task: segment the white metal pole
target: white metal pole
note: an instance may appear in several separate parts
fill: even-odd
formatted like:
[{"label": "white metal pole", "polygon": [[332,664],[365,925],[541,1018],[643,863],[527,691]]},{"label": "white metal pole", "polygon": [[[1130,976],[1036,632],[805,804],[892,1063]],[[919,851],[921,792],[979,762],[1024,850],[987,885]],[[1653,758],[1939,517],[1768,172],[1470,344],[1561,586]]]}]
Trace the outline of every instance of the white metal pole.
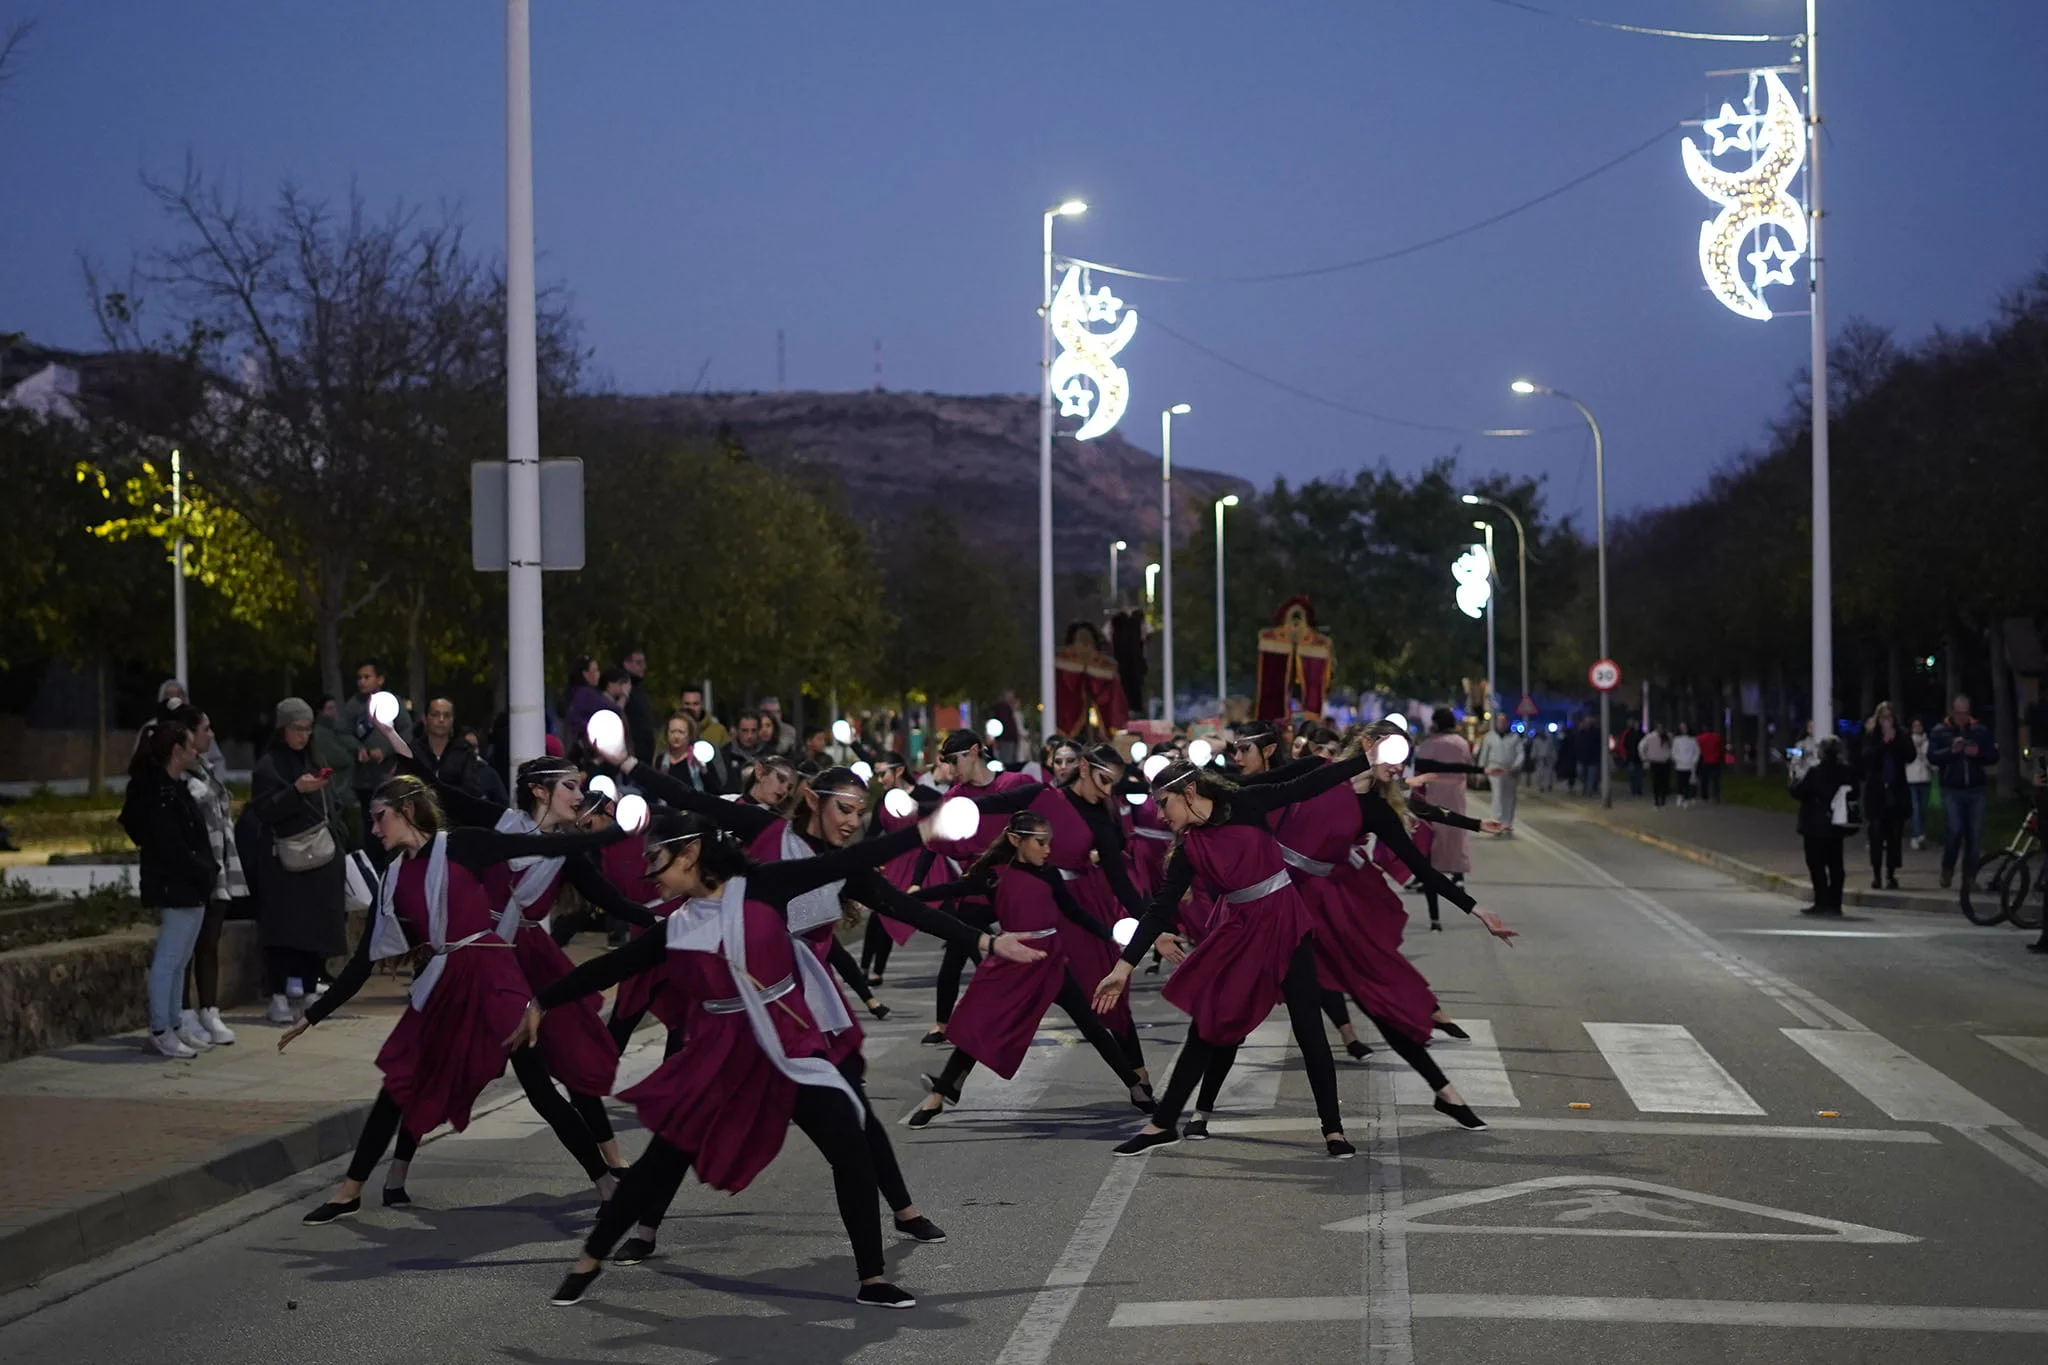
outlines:
[{"label": "white metal pole", "polygon": [[1485,613],[1487,647],[1486,670],[1488,719],[1499,710],[1496,685],[1496,623],[1495,602],[1498,590],[1498,576],[1495,564],[1493,527],[1489,521],[1477,525],[1482,530],[1487,561],[1489,593]]},{"label": "white metal pole", "polygon": [[1216,613],[1216,651],[1218,714],[1220,718],[1224,711],[1227,694],[1225,586],[1224,553],[1224,520],[1227,503],[1219,498],[1215,504]]},{"label": "white metal pole", "polygon": [[188,696],[192,695],[189,672],[188,637],[185,573],[185,557],[186,541],[182,531],[182,459],[180,450],[173,449],[170,456],[172,480],[172,511],[174,520],[179,521],[180,530],[173,543],[174,675]]},{"label": "white metal pole", "polygon": [[1170,728],[1175,723],[1175,692],[1172,552],[1173,548],[1171,474],[1171,433],[1173,412],[1169,409],[1162,412],[1161,514],[1161,584],[1163,656],[1163,719]]},{"label": "white metal pole", "polygon": [[1816,741],[1833,734],[1831,520],[1829,433],[1829,389],[1824,271],[1821,157],[1822,134],[1817,59],[1817,0],[1806,0],[1807,158],[1812,394],[1812,506],[1811,585],[1812,714]]},{"label": "white metal pole", "polygon": [[[1607,547],[1605,506],[1604,451],[1601,429],[1590,410],[1576,400],[1572,400],[1587,420],[1593,434],[1596,475],[1597,572],[1599,650],[1601,659],[1611,659],[1608,626]],[[1611,690],[1601,692],[1600,785],[1603,804],[1610,808],[1613,803],[1609,746],[1611,730]]]},{"label": "white metal pole", "polygon": [[537,400],[536,320],[529,0],[506,0],[506,99],[507,469],[508,622],[507,645],[509,737],[514,765],[545,753],[543,612]]},{"label": "white metal pole", "polygon": [[1043,215],[1041,317],[1042,332],[1039,490],[1039,548],[1040,740],[1052,733],[1056,720],[1055,631],[1052,509],[1052,466],[1053,412],[1050,373],[1052,358],[1052,335],[1050,323],[1053,262],[1053,223],[1057,211],[1048,211]]}]

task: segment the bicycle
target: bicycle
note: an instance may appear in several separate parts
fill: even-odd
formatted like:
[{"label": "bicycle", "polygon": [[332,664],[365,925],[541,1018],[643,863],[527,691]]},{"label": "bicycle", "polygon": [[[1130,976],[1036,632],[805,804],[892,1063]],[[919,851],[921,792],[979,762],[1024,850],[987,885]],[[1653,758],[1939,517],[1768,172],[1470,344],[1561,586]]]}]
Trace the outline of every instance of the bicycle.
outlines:
[{"label": "bicycle", "polygon": [[[2029,892],[2035,889],[2031,861],[2040,845],[2035,814],[2029,811],[2007,848],[1985,861],[1959,882],[1960,910],[1973,924],[1989,926],[2008,921],[2021,928],[2038,929],[2042,921],[2042,906],[2028,906]],[[2043,877],[2041,891],[2048,897],[2048,877]]]}]

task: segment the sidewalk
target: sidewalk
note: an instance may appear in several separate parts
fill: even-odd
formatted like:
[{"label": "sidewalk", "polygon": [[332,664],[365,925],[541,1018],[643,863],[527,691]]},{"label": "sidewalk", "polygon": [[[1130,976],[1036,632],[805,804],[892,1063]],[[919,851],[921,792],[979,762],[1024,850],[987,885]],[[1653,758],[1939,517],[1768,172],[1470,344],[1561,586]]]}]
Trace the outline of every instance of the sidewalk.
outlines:
[{"label": "sidewalk", "polygon": [[[1559,793],[1539,794],[1523,789],[1522,801],[1561,808],[1625,836],[1731,874],[1741,880],[1811,902],[1811,882],[1792,814],[1722,803],[1677,807],[1675,799],[1660,809],[1647,797],[1631,797],[1619,782],[1612,809],[1603,808],[1597,800]],[[1869,908],[1912,909],[1959,915],[1957,891],[1939,888],[1940,844],[1930,840],[1925,850],[1904,849],[1898,891],[1871,889],[1868,838],[1860,834],[1844,843],[1845,903]],[[1474,812],[1484,815],[1482,797]]]}]

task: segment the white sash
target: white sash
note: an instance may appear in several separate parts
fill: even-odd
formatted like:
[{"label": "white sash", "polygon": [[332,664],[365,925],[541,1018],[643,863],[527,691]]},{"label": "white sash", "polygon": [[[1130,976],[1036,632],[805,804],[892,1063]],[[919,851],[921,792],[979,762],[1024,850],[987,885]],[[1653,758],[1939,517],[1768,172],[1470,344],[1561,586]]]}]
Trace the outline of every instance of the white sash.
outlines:
[{"label": "white sash", "polygon": [[[837,921],[841,914],[840,899],[845,883],[843,878],[792,898],[787,907],[787,916],[790,933],[797,935]],[[781,853],[784,861],[815,857],[815,851],[793,826],[785,824],[781,840]]]},{"label": "white sash", "polygon": [[1143,826],[1135,826],[1131,832],[1138,837],[1158,841],[1171,842],[1174,837],[1172,830]]},{"label": "white sash", "polygon": [[[436,955],[417,972],[408,994],[413,1008],[423,1010],[445,967],[446,955],[485,936],[481,933],[471,935],[451,946],[446,942],[448,866],[446,831],[435,834],[429,848],[425,882],[429,943]],[[413,949],[396,914],[394,897],[404,858],[396,858],[387,867],[379,885],[376,922],[371,931],[370,957],[374,961],[403,956]]]},{"label": "white sash", "polygon": [[1251,903],[1277,893],[1292,884],[1289,873],[1284,869],[1251,886],[1230,891],[1224,894],[1223,900],[1233,905],[1242,905]]},{"label": "white sash", "polygon": [[[506,906],[500,911],[496,926],[497,936],[510,943],[521,926],[525,909],[536,903],[553,885],[564,863],[563,856],[523,856],[508,860],[507,866],[515,875]],[[539,825],[524,812],[509,808],[499,817],[495,827],[498,833],[529,835],[540,833]],[[544,928],[549,921],[543,919],[539,922]]]},{"label": "white sash", "polygon": [[[666,921],[666,945],[672,951],[714,952],[724,956],[755,1041],[779,1072],[797,1084],[833,1088],[843,1093],[854,1107],[856,1121],[865,1123],[866,1108],[838,1069],[822,1058],[790,1058],[784,1053],[761,989],[748,972],[745,957],[745,877],[727,881],[720,898],[692,900],[671,914]],[[810,976],[823,969],[814,955],[801,943],[793,945],[798,973],[804,977],[807,1004],[812,996]],[[840,1017],[850,1023],[836,989],[825,979]],[[826,1022],[814,1012],[821,1027]]]}]

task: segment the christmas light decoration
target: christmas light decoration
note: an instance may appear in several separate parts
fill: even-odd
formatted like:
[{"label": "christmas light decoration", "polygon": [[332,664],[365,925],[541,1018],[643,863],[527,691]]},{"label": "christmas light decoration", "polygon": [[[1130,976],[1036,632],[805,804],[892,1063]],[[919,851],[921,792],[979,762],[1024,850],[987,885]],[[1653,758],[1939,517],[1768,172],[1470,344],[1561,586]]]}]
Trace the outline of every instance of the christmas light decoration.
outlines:
[{"label": "christmas light decoration", "polygon": [[[1711,293],[1733,312],[1755,320],[1768,320],[1774,315],[1759,291],[1772,283],[1794,283],[1792,266],[1808,248],[1808,225],[1804,209],[1787,191],[1806,160],[1805,118],[1776,71],[1753,72],[1752,87],[1760,81],[1767,95],[1763,114],[1736,115],[1731,105],[1724,104],[1721,117],[1702,125],[1714,141],[1713,153],[1704,153],[1690,137],[1682,145],[1682,160],[1688,177],[1700,192],[1721,205],[1719,213],[1700,228],[1698,253],[1701,271]],[[1751,165],[1737,172],[1720,169],[1708,158],[1731,149],[1751,151]],[[1758,248],[1745,254],[1741,248],[1754,235],[1761,235]],[[1745,280],[1740,264],[1746,260],[1753,274]],[[1773,228],[1784,234],[1782,240],[1770,233]]]},{"label": "christmas light decoration", "polygon": [[[1084,441],[1102,436],[1114,428],[1126,410],[1130,395],[1128,374],[1114,359],[1132,339],[1138,318],[1106,285],[1091,295],[1083,290],[1084,267],[1069,265],[1055,294],[1049,316],[1052,333],[1062,349],[1051,365],[1050,382],[1061,416],[1085,419],[1073,438]],[[1114,324],[1110,332],[1093,332],[1090,323]]]}]

